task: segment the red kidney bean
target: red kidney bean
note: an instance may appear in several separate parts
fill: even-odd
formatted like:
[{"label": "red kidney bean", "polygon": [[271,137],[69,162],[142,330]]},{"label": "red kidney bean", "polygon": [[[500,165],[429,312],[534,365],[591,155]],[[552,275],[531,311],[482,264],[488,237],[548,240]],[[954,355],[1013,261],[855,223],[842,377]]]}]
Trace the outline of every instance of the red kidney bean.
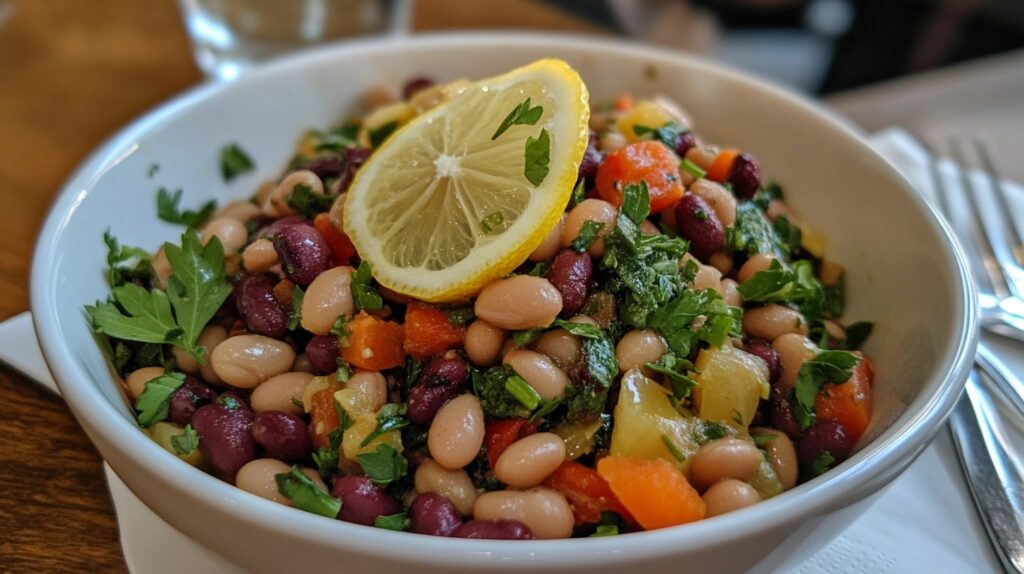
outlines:
[{"label": "red kidney bean", "polygon": [[759,357],[767,363],[769,371],[769,382],[775,383],[781,373],[781,367],[780,358],[777,351],[772,347],[770,343],[762,339],[750,338],[744,342],[744,350],[749,353]]},{"label": "red kidney bean", "polygon": [[771,426],[784,433],[793,440],[797,440],[801,433],[801,429],[794,417],[792,410],[792,406],[785,392],[780,387],[773,387],[770,393],[768,410]]},{"label": "red kidney bean", "polygon": [[677,135],[674,144],[674,149],[677,155],[681,158],[683,158],[689,150],[697,145],[696,137],[690,132],[682,132]]},{"label": "red kidney bean", "polygon": [[307,426],[297,415],[281,411],[264,411],[255,415],[252,425],[252,433],[255,440],[263,449],[268,457],[291,463],[301,462],[313,448]]},{"label": "red kidney bean", "polygon": [[451,354],[433,358],[425,364],[416,382],[409,392],[408,396],[407,417],[415,424],[425,424],[430,422],[438,411],[447,401],[461,393],[469,380],[469,368],[465,361],[457,355]]},{"label": "red kidney bean", "polygon": [[690,241],[690,252],[700,260],[707,261],[711,255],[723,249],[725,240],[725,230],[713,208],[702,198],[692,193],[686,193],[675,206],[676,227],[682,236]]},{"label": "red kidney bean", "polygon": [[304,353],[317,374],[323,375],[336,371],[339,352],[338,337],[333,334],[327,334],[325,335],[315,335],[310,339],[305,348]]},{"label": "red kidney bean", "polygon": [[282,338],[288,333],[289,310],[278,301],[274,293],[275,277],[267,273],[246,273],[236,282],[234,291],[237,311],[249,330],[257,334],[274,338]]},{"label": "red kidney bean", "polygon": [[759,165],[753,157],[745,153],[742,153],[736,157],[728,173],[727,180],[732,186],[733,192],[738,198],[745,199],[751,198],[761,186],[761,174]]},{"label": "red kidney bean", "polygon": [[348,165],[346,156],[338,155],[323,155],[305,162],[300,169],[305,169],[313,172],[322,180],[338,177],[348,170]]},{"label": "red kidney bean", "polygon": [[603,154],[598,150],[597,143],[597,135],[591,130],[589,136],[588,145],[582,158],[579,168],[578,177],[586,180],[591,183],[593,183],[598,168],[603,159]]},{"label": "red kidney bean", "polygon": [[348,168],[341,176],[338,183],[338,190],[343,191],[347,190],[355,174],[361,166],[371,154],[372,150],[365,148],[347,148],[345,152],[348,164]]},{"label": "red kidney bean", "polygon": [[512,519],[494,520],[471,520],[465,523],[454,531],[452,536],[458,538],[503,540],[531,540],[535,538],[529,527],[520,521]]},{"label": "red kidney bean", "polygon": [[442,495],[431,492],[418,494],[410,506],[409,511],[411,530],[418,533],[440,536],[451,536],[454,531],[462,525],[461,515],[450,500]]},{"label": "red kidney bean", "polygon": [[434,85],[434,80],[428,77],[421,77],[423,76],[410,79],[404,86],[402,92],[404,100],[407,100],[417,93]]},{"label": "red kidney bean", "polygon": [[331,267],[332,261],[332,253],[328,244],[315,228],[305,223],[297,223],[280,229],[273,239],[275,248],[281,260],[286,275],[295,283],[303,287],[307,286],[321,273]]},{"label": "red kidney bean", "polygon": [[235,408],[221,404],[222,395],[217,402],[200,407],[192,416],[191,423],[198,435],[200,450],[209,462],[218,477],[228,482],[233,482],[238,469],[248,462],[256,458],[257,446],[252,434],[252,414],[239,405],[238,399],[224,401]]},{"label": "red kidney bean", "polygon": [[578,253],[571,249],[565,249],[554,258],[546,276],[549,282],[560,292],[562,299],[562,307],[561,316],[568,317],[575,315],[585,301],[588,287],[593,271],[593,264],[589,253]]},{"label": "red kidney bean", "polygon": [[242,397],[234,391],[228,391],[219,395],[214,402],[226,407],[231,410],[240,410],[252,420],[253,415],[253,411],[247,398]]},{"label": "red kidney bean", "polygon": [[336,479],[331,489],[331,495],[341,500],[342,506],[338,519],[345,521],[372,526],[378,516],[385,516],[399,513],[402,509],[401,505],[380,486],[363,476],[344,476]]},{"label": "red kidney bean", "polygon": [[849,457],[853,447],[853,442],[843,426],[835,421],[819,421],[810,427],[799,440],[797,446],[799,462],[804,465],[809,465],[823,452],[828,451],[834,458],[836,462],[840,462]]},{"label": "red kidney bean", "polygon": [[188,376],[182,385],[170,395],[168,421],[181,425],[189,424],[197,409],[213,401],[216,397],[215,391],[200,382],[196,377]]},{"label": "red kidney bean", "polygon": [[303,220],[297,216],[288,216],[279,219],[273,220],[267,225],[259,229],[255,234],[253,239],[266,238],[272,238],[285,228],[295,224],[303,223]]}]

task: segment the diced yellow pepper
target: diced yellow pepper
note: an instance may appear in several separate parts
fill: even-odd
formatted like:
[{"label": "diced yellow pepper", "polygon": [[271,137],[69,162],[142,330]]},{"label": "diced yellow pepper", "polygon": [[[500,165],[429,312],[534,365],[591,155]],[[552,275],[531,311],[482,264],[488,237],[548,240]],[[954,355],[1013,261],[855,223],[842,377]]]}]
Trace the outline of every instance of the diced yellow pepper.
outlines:
[{"label": "diced yellow pepper", "polygon": [[721,347],[704,349],[699,353],[695,366],[698,372],[693,378],[698,384],[691,394],[696,415],[705,420],[723,422],[745,429],[753,419],[761,399],[767,399],[770,391],[768,367],[762,359],[738,349],[727,343]]},{"label": "diced yellow pepper", "polygon": [[623,135],[630,143],[650,138],[649,131],[665,126],[674,120],[673,116],[663,107],[650,100],[645,100],[638,103],[629,111],[617,120],[615,126],[617,131]]},{"label": "diced yellow pepper", "polygon": [[594,439],[596,434],[600,429],[603,424],[600,418],[591,423],[575,424],[567,423],[560,425],[553,430],[558,435],[564,439],[566,450],[566,458],[570,460],[574,460],[584,455],[592,452],[594,448]]},{"label": "diced yellow pepper", "polygon": [[[614,420],[610,450],[612,455],[646,459],[664,459],[674,464],[685,472],[690,460],[699,447],[694,437],[696,419],[684,417],[670,402],[667,390],[658,383],[645,377],[638,368],[623,374],[618,402],[613,414]],[[682,460],[677,459],[677,455],[681,455]]]}]

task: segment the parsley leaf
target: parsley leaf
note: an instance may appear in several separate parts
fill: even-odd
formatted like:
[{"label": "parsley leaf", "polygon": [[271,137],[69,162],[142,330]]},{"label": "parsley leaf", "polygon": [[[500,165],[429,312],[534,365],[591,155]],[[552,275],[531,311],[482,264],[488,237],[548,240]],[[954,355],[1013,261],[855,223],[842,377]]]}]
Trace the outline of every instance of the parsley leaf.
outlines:
[{"label": "parsley leaf", "polygon": [[406,512],[401,512],[401,513],[390,515],[380,515],[375,518],[374,525],[375,527],[385,529],[399,531],[407,531],[410,526],[410,521]]},{"label": "parsley leaf", "polygon": [[531,99],[527,98],[513,109],[503,120],[491,138],[492,141],[499,137],[513,125],[535,125],[540,118],[543,112],[543,106],[535,106],[531,107]]},{"label": "parsley leaf", "polygon": [[162,186],[157,192],[157,213],[159,218],[170,223],[180,224],[195,228],[200,227],[209,219],[216,207],[216,202],[212,200],[207,202],[197,211],[188,210],[180,211],[179,204],[183,194],[183,190],[179,189],[172,193]]},{"label": "parsley leaf", "polygon": [[779,261],[775,259],[768,270],[760,271],[738,288],[744,302],[784,302],[797,304],[808,318],[817,318],[821,316],[825,305],[825,291],[819,280],[815,276],[810,261],[802,260],[795,262],[790,269],[783,268]]},{"label": "parsley leaf", "polygon": [[533,410],[528,408],[522,403],[507,389],[506,382],[512,377],[518,377],[514,370],[504,365],[490,368],[484,374],[474,370],[472,374],[472,382],[474,393],[480,401],[482,409],[487,416],[498,418],[529,418]]},{"label": "parsley leaf", "polygon": [[788,260],[789,254],[789,249],[780,239],[771,224],[756,203],[751,201],[740,203],[737,207],[736,219],[733,225],[727,229],[727,244],[731,251],[745,252],[749,255],[762,254],[772,254],[781,259]]},{"label": "parsley leaf", "polygon": [[835,384],[842,383],[850,379],[852,375],[852,369],[859,363],[860,359],[852,353],[845,351],[821,351],[801,366],[792,394],[793,412],[795,419],[803,429],[809,428],[815,419],[815,400],[826,383]]},{"label": "parsley leaf", "polygon": [[473,307],[460,307],[462,308],[451,309],[447,311],[449,323],[453,326],[459,327],[468,325],[475,317],[475,313]]},{"label": "parsley leaf", "polygon": [[301,311],[304,298],[304,290],[300,287],[296,285],[292,295],[292,306],[289,314],[288,329],[291,330],[298,328],[301,323]]},{"label": "parsley leaf", "polygon": [[591,537],[598,537],[615,536],[619,534],[619,526],[612,524],[608,525],[598,525],[594,533],[589,536]]},{"label": "parsley leaf", "polygon": [[688,159],[683,159],[679,165],[680,168],[688,173],[696,179],[701,179],[706,176],[706,172],[690,160]]},{"label": "parsley leaf", "polygon": [[845,329],[846,333],[845,348],[852,350],[859,350],[863,344],[870,335],[874,326],[874,322],[862,322],[864,321],[851,324]]},{"label": "parsley leaf", "polygon": [[635,225],[639,225],[648,217],[650,210],[650,200],[649,193],[646,181],[642,180],[637,184],[629,184],[624,187],[622,192],[623,198],[620,213],[625,214]]},{"label": "parsley leaf", "polygon": [[280,494],[292,500],[296,508],[330,518],[336,518],[343,503],[338,499],[331,496],[302,472],[301,468],[297,465],[292,467],[291,472],[275,475],[275,480]]},{"label": "parsley leaf", "polygon": [[600,232],[604,227],[605,223],[592,220],[588,220],[584,222],[578,235],[571,244],[571,248],[578,253],[582,253],[588,250],[592,243],[597,239]]},{"label": "parsley leaf", "polygon": [[586,180],[581,178],[577,182],[572,192],[569,206],[574,207],[583,202],[586,198],[586,190],[585,188]]},{"label": "parsley leaf", "polygon": [[541,336],[545,332],[546,328],[544,327],[537,327],[526,330],[514,332],[512,335],[513,347],[518,349],[530,344]]},{"label": "parsley leaf", "polygon": [[388,432],[401,429],[412,424],[406,416],[407,407],[405,403],[388,403],[381,408],[376,416],[377,424],[373,431],[366,436],[360,444],[360,447],[366,447],[376,438]]},{"label": "parsley leaf", "polygon": [[398,127],[398,120],[393,120],[375,128],[368,130],[368,135],[372,148],[378,148]]},{"label": "parsley leaf", "polygon": [[656,362],[649,362],[644,365],[650,370],[664,375],[668,381],[672,390],[672,398],[676,404],[689,396],[693,388],[699,386],[697,382],[683,372],[692,369],[693,365],[688,361],[678,359],[674,353],[667,352]]},{"label": "parsley leaf", "polygon": [[383,308],[383,301],[380,295],[371,287],[372,277],[372,266],[368,261],[363,260],[351,277],[350,285],[356,310],[362,309],[369,310],[377,310]]},{"label": "parsley leaf", "polygon": [[536,410],[543,399],[541,395],[519,375],[511,375],[506,380],[504,386],[506,391],[522,404],[525,408],[532,412]]},{"label": "parsley leaf", "polygon": [[835,466],[836,462],[837,462],[830,451],[825,450],[820,452],[818,456],[812,461],[808,468],[808,473],[812,479],[813,478],[818,476]]},{"label": "parsley leaf", "polygon": [[717,439],[731,435],[729,428],[725,425],[721,423],[713,421],[707,421],[696,419],[698,423],[693,431],[693,437],[696,443],[702,446],[707,443]]},{"label": "parsley leaf", "polygon": [[302,183],[294,186],[292,192],[287,197],[286,201],[288,205],[300,213],[304,218],[309,219],[315,218],[317,214],[328,211],[334,203],[335,197],[324,194],[315,193],[310,185]]},{"label": "parsley leaf", "polygon": [[199,334],[232,292],[232,287],[225,277],[223,248],[216,236],[203,246],[198,235],[187,231],[182,237],[182,246],[164,243],[164,251],[174,273],[169,277],[167,294],[173,307],[176,319],[182,330],[181,340],[174,343],[195,355],[200,364],[205,364],[203,357],[204,349],[195,345]]},{"label": "parsley leaf", "polygon": [[337,318],[332,327],[330,332],[338,337],[345,338],[349,336],[349,332],[346,325],[347,324],[347,320],[344,314],[340,314]]},{"label": "parsley leaf", "polygon": [[677,462],[682,462],[686,460],[686,455],[675,441],[671,437],[662,432],[661,439],[663,443]]},{"label": "parsley leaf", "polygon": [[184,383],[185,375],[180,373],[165,373],[145,383],[144,391],[137,399],[134,406],[139,413],[136,418],[141,426],[146,427],[166,419],[168,415],[171,394]]},{"label": "parsley leaf", "polygon": [[525,154],[524,175],[529,182],[535,186],[540,185],[547,175],[549,170],[550,160],[550,137],[546,129],[542,129],[538,138],[529,137],[526,141],[525,146]]},{"label": "parsley leaf", "polygon": [[152,257],[146,250],[137,247],[121,246],[108,228],[104,233],[103,239],[108,249],[107,255],[108,275],[108,280],[111,287],[116,287],[137,280],[148,280],[153,276],[152,263]]},{"label": "parsley leaf", "polygon": [[177,454],[185,456],[191,454],[198,446],[198,435],[194,428],[188,423],[183,430],[183,435],[172,436],[170,440],[173,448]]},{"label": "parsley leaf", "polygon": [[344,430],[340,425],[328,433],[329,446],[318,449],[312,456],[314,462],[317,466],[321,477],[326,480],[338,471],[339,454],[339,448],[344,434]]},{"label": "parsley leaf", "polygon": [[402,479],[408,472],[408,463],[405,457],[393,446],[389,444],[380,444],[373,453],[358,454],[357,459],[366,474],[374,483],[384,485]]},{"label": "parsley leaf", "polygon": [[605,407],[609,390],[618,374],[618,365],[614,350],[614,344],[609,336],[603,333],[598,338],[583,338],[581,342],[582,373],[576,381],[566,389],[566,420],[572,423],[583,423],[592,421],[601,414]]},{"label": "parsley leaf", "polygon": [[[739,309],[728,307],[716,291],[709,289],[702,290],[686,289],[678,296],[653,312],[647,323],[648,327],[656,330],[665,338],[669,348],[679,357],[687,357],[697,342],[705,342],[715,347],[721,346],[730,334],[740,334]],[[699,316],[704,319],[697,329],[693,327]]]},{"label": "parsley leaf", "polygon": [[575,323],[561,319],[556,319],[552,326],[563,328],[571,334],[586,339],[597,339],[604,336],[604,332],[599,327],[585,323]]},{"label": "parsley leaf", "polygon": [[229,182],[239,175],[243,173],[251,171],[255,168],[255,164],[249,154],[236,143],[231,143],[222,148],[220,156],[221,170],[222,175],[225,182]]},{"label": "parsley leaf", "polygon": [[158,289],[146,290],[131,282],[112,289],[112,301],[100,302],[93,306],[84,307],[91,318],[93,328],[96,332],[120,339],[149,343],[178,343],[177,339],[182,335],[183,330],[176,322],[172,314],[170,301],[166,293]]}]

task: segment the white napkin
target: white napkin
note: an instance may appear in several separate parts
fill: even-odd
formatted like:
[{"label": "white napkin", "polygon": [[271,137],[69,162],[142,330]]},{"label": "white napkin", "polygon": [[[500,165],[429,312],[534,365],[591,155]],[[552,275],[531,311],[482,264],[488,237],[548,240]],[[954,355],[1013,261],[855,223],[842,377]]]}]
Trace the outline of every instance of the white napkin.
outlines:
[{"label": "white napkin", "polygon": [[[795,571],[799,574],[841,574],[927,572],[985,573],[999,571],[1000,565],[993,554],[963,478],[949,432],[944,428],[934,442],[904,474],[900,476],[873,506],[841,536],[810,558]],[[173,565],[173,571],[234,573],[240,570],[170,527],[141,503],[108,467],[106,471],[111,492],[119,518],[122,544],[128,566],[134,572],[159,572],[163,565]],[[31,330],[31,319],[27,312],[0,324],[0,359],[35,379],[53,385]],[[926,196],[933,197],[927,152],[903,130],[891,129],[871,137],[872,144],[899,169]],[[1024,373],[1024,348],[986,335],[985,340],[1013,372]],[[959,189],[951,166],[945,165],[944,175],[952,189]],[[168,560],[153,559],[164,555]]]}]

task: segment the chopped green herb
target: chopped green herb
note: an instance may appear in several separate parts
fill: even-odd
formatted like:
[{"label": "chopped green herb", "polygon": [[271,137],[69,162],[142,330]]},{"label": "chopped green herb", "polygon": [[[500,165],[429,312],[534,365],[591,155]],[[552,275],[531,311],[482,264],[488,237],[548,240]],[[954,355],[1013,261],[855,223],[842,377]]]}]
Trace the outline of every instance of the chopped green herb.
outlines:
[{"label": "chopped green herb", "polygon": [[396,119],[375,128],[368,130],[368,135],[372,148],[377,148],[397,129],[399,124]]},{"label": "chopped green herb", "polygon": [[530,385],[518,375],[512,375],[507,378],[505,382],[505,389],[528,410],[532,412],[539,406],[543,397]]},{"label": "chopped green herb", "polygon": [[586,180],[581,178],[577,182],[573,190],[570,201],[570,206],[574,207],[580,204],[586,199],[585,195],[586,191],[585,188]]},{"label": "chopped green herb", "polygon": [[449,322],[451,325],[459,327],[468,325],[475,317],[473,307],[460,307],[462,308],[452,309],[447,312]]},{"label": "chopped green herb", "polygon": [[344,314],[340,314],[335,321],[332,327],[330,332],[335,335],[339,337],[344,338],[348,337],[350,333],[347,328],[347,320]]},{"label": "chopped green herb", "polygon": [[198,446],[198,435],[194,428],[189,423],[184,427],[182,435],[172,436],[170,440],[173,448],[177,454],[184,456],[191,454]]},{"label": "chopped green herb", "polygon": [[728,427],[721,423],[713,421],[706,421],[698,419],[699,421],[693,433],[693,436],[698,445],[702,446],[707,443],[730,435],[731,433]]},{"label": "chopped green herb", "polygon": [[683,159],[680,163],[679,167],[688,173],[696,179],[701,179],[707,176],[704,170],[688,159]]},{"label": "chopped green herb", "polygon": [[530,344],[541,336],[545,332],[546,328],[542,327],[537,327],[526,330],[514,332],[512,338],[514,348],[521,348]]},{"label": "chopped green herb", "polygon": [[678,403],[689,396],[693,388],[698,386],[697,382],[683,372],[692,369],[692,364],[688,361],[678,359],[674,353],[669,352],[664,354],[658,362],[650,362],[645,364],[646,369],[663,374],[669,383],[673,393],[672,398]]},{"label": "chopped green herb", "polygon": [[366,436],[360,444],[360,447],[366,447],[376,438],[388,432],[399,430],[412,424],[406,416],[407,407],[405,403],[387,403],[378,412],[376,417],[377,424],[373,431]]},{"label": "chopped green herb", "polygon": [[531,99],[527,98],[513,109],[503,120],[491,138],[492,141],[499,137],[513,125],[535,125],[542,115],[543,111],[543,106],[535,106],[531,107]]},{"label": "chopped green herb", "polygon": [[195,345],[200,333],[232,292],[232,287],[225,277],[223,246],[215,236],[204,247],[196,233],[186,232],[182,237],[182,246],[164,243],[164,251],[173,272],[169,278],[167,291],[176,319],[182,330],[180,341],[171,341],[193,354],[201,365],[205,365],[204,349]]},{"label": "chopped green herb", "polygon": [[287,196],[286,201],[288,205],[300,213],[304,218],[309,219],[315,218],[317,214],[329,211],[335,201],[335,197],[314,192],[312,187],[307,184],[301,183],[294,186],[291,193]]},{"label": "chopped green herb", "polygon": [[[720,347],[731,334],[740,334],[739,316],[741,311],[737,308],[730,308],[716,291],[709,289],[701,290],[685,289],[680,295],[654,311],[647,322],[647,326],[656,330],[665,338],[669,348],[679,357],[687,357],[694,345],[700,342],[705,342],[714,347]],[[699,327],[693,328],[698,317],[704,317]]]},{"label": "chopped green herb", "polygon": [[597,526],[596,531],[589,537],[598,537],[615,536],[619,534],[619,526],[612,524],[607,525],[601,525]]},{"label": "chopped green herb", "polygon": [[169,298],[165,292],[155,288],[149,291],[132,283],[127,283],[112,289],[111,301],[99,302],[95,305],[85,307],[91,319],[93,328],[96,332],[120,339],[149,343],[166,343],[180,340],[183,330],[174,319]]},{"label": "chopped green herb", "polygon": [[598,339],[604,336],[604,332],[599,327],[585,323],[575,323],[561,319],[556,319],[552,326],[563,328],[571,334],[586,339]]},{"label": "chopped green herb", "polygon": [[107,255],[108,275],[108,280],[111,287],[117,287],[129,282],[139,281],[144,282],[148,281],[153,277],[152,256],[142,248],[119,245],[117,239],[112,236],[108,227],[104,234],[103,239],[108,249]]},{"label": "chopped green herb", "polygon": [[371,287],[372,277],[372,267],[369,261],[363,260],[351,277],[350,283],[355,309],[378,310],[383,307],[383,300],[379,294]]},{"label": "chopped green herb", "polygon": [[275,475],[275,480],[280,494],[291,500],[298,509],[330,518],[336,518],[341,508],[342,504],[340,500],[331,496],[311,479],[303,473],[301,468],[297,465],[292,467],[291,472]]},{"label": "chopped green herb", "polygon": [[856,355],[846,351],[821,351],[801,366],[792,394],[793,412],[795,419],[802,429],[807,429],[815,420],[815,400],[825,384],[833,384],[842,383],[850,379],[852,375],[852,370],[860,360]]},{"label": "chopped green herb", "polygon": [[811,478],[819,476],[836,465],[836,461],[831,452],[825,450],[820,453],[811,463],[808,468],[808,473]]},{"label": "chopped green herb", "polygon": [[639,137],[652,132],[656,129],[645,125],[638,124],[634,124],[632,129],[635,135]]},{"label": "chopped green herb", "polygon": [[686,455],[674,440],[666,434],[662,433],[661,438],[662,441],[671,454],[678,462],[682,462],[686,460]]},{"label": "chopped green herb", "polygon": [[343,358],[339,357],[336,360],[337,368],[335,374],[335,380],[342,383],[348,382],[352,375],[352,371],[350,366]]},{"label": "chopped green herb", "polygon": [[785,261],[789,259],[789,249],[775,231],[773,227],[757,204],[752,202],[740,202],[737,207],[735,223],[727,229],[727,246],[730,251],[744,252],[749,255],[764,254],[771,254]]},{"label": "chopped green herb", "polygon": [[380,515],[375,518],[374,527],[397,531],[407,531],[410,526],[410,521],[406,512],[401,512],[401,513],[390,515]]},{"label": "chopped green herb", "polygon": [[203,225],[211,216],[216,208],[216,202],[212,200],[207,202],[197,211],[187,210],[181,211],[179,205],[184,191],[180,189],[170,192],[162,186],[157,193],[157,213],[159,218],[170,223],[185,225],[192,228],[197,228]]},{"label": "chopped green herb", "polygon": [[486,234],[490,234],[497,230],[500,225],[504,222],[504,215],[500,212],[494,212],[483,219],[480,223],[480,227]]},{"label": "chopped green herb", "polygon": [[588,220],[584,222],[578,235],[573,241],[571,245],[572,249],[578,253],[584,253],[590,246],[598,237],[601,230],[605,227],[605,223],[592,220]]},{"label": "chopped green herb", "polygon": [[519,377],[510,367],[504,365],[490,368],[484,374],[473,369],[472,376],[473,392],[481,402],[482,409],[486,415],[496,418],[529,418],[533,412],[506,389],[506,381],[513,376]]},{"label": "chopped green herb", "polygon": [[624,187],[622,191],[623,197],[620,213],[625,215],[631,221],[638,226],[648,217],[650,210],[650,199],[647,184],[645,180],[641,180],[638,184],[629,184]]},{"label": "chopped green herb", "polygon": [[335,399],[333,402],[334,409],[339,419],[339,427],[343,431],[347,430],[353,426],[355,422],[344,407]]},{"label": "chopped green herb", "polygon": [[301,323],[301,312],[304,296],[304,291],[300,286],[295,286],[292,296],[292,304],[289,316],[288,329],[293,330],[297,329]]},{"label": "chopped green herb", "polygon": [[155,162],[150,164],[147,170],[147,178],[152,179],[156,175],[160,168],[160,164]]},{"label": "chopped green herb", "polygon": [[786,217],[779,215],[772,223],[774,229],[781,243],[787,250],[791,254],[796,253],[801,249],[802,239],[802,233],[800,228],[794,224]]},{"label": "chopped green herb", "polygon": [[850,350],[859,350],[870,335],[874,326],[874,322],[862,322],[853,323],[845,328],[846,334],[845,347]]},{"label": "chopped green herb", "polygon": [[527,274],[530,276],[541,277],[545,276],[551,267],[551,262],[542,261],[534,264],[534,265]]},{"label": "chopped green herb", "polygon": [[825,301],[825,292],[819,280],[815,277],[811,263],[806,260],[796,261],[789,270],[784,268],[776,259],[769,269],[757,272],[754,276],[739,286],[739,291],[745,302],[775,302],[796,304],[806,317],[815,318],[822,316]]},{"label": "chopped green herb", "polygon": [[842,274],[836,284],[824,287],[824,312],[828,317],[835,318],[839,317],[843,314],[845,306],[845,274]]},{"label": "chopped green herb", "polygon": [[562,405],[562,399],[549,399],[545,398],[540,401],[539,405],[531,416],[529,422],[535,422],[551,414]]},{"label": "chopped green herb", "polygon": [[370,453],[358,454],[356,458],[371,481],[377,484],[385,485],[401,479],[408,473],[408,463],[405,457],[393,446],[389,444],[379,444],[374,452]]},{"label": "chopped green herb", "polygon": [[757,447],[762,448],[766,447],[773,443],[778,437],[773,434],[764,434],[762,435],[752,435],[752,439]]},{"label": "chopped green herb", "polygon": [[138,412],[137,421],[141,426],[146,427],[166,419],[169,412],[170,396],[184,383],[185,375],[181,373],[165,373],[145,383],[144,391],[135,402],[135,408]]},{"label": "chopped green herb", "polygon": [[246,151],[241,148],[239,144],[235,143],[231,143],[222,148],[220,155],[221,172],[225,182],[230,182],[240,174],[251,171],[255,168],[255,163]]},{"label": "chopped green herb", "polygon": [[535,186],[539,186],[546,177],[548,173],[550,164],[550,137],[547,129],[542,129],[538,138],[529,137],[526,141],[525,146],[525,152],[524,175],[529,182]]}]

